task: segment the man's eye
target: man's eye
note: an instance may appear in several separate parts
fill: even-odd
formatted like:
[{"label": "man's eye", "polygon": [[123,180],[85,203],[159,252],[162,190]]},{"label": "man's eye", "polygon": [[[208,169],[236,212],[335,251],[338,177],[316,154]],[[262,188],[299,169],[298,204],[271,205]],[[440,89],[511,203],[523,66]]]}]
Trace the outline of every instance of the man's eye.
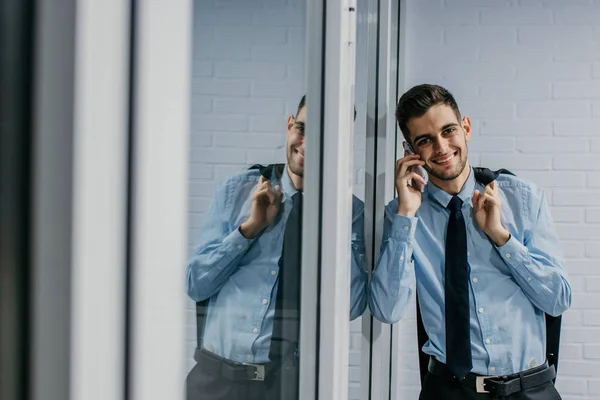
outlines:
[{"label": "man's eye", "polygon": [[451,133],[452,133],[456,131],[456,127],[451,127],[453,128],[449,128],[444,132],[448,134]]},{"label": "man's eye", "polygon": [[426,144],[430,142],[430,139],[423,139],[419,141],[416,144],[417,146],[421,146]]}]

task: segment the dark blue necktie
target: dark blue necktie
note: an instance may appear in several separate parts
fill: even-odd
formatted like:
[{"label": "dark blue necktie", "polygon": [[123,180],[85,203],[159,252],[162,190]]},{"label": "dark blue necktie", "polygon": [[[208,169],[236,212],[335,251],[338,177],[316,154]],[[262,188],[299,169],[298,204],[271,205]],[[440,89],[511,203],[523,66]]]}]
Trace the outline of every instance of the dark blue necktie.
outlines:
[{"label": "dark blue necktie", "polygon": [[302,227],[302,217],[303,201],[302,192],[298,192],[292,196],[292,207],[285,226],[282,254],[279,261],[279,273],[277,285],[277,293],[275,303],[275,313],[271,347],[269,356],[272,361],[280,360],[296,348],[299,336],[300,287],[301,271]]},{"label": "dark blue necktie", "polygon": [[461,210],[463,201],[455,195],[448,205],[450,213],[447,231],[446,242],[445,275],[445,318],[447,365],[457,378],[462,379],[471,371],[472,367],[470,332],[469,285],[468,281],[469,277],[467,255],[467,239],[465,221]]}]

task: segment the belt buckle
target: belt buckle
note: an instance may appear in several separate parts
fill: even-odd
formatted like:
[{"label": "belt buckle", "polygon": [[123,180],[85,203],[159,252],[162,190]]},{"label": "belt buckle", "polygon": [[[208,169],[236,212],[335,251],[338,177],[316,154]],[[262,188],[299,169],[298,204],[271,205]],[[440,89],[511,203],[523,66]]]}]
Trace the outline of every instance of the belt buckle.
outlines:
[{"label": "belt buckle", "polygon": [[492,378],[489,376],[477,376],[476,379],[476,392],[479,393],[488,393],[490,392],[485,389],[485,379]]},{"label": "belt buckle", "polygon": [[265,366],[261,364],[257,364],[243,363],[243,365],[250,366],[256,369],[252,372],[254,373],[254,377],[250,378],[250,380],[255,381],[264,381],[265,379]]}]

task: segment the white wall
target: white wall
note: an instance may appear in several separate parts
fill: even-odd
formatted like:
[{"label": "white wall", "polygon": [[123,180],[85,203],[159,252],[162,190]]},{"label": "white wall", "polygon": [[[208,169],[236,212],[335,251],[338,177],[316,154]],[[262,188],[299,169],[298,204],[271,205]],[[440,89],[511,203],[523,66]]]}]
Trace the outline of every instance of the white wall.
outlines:
[{"label": "white wall", "polygon": [[[600,399],[600,44],[600,1],[470,0],[406,0],[406,88],[425,82],[442,84],[454,93],[463,113],[471,117],[474,125],[474,137],[470,144],[470,159],[473,164],[495,168],[505,167],[535,182],[545,189],[568,261],[567,266],[573,290],[573,307],[564,315],[559,370],[557,385],[564,399]],[[416,399],[418,391],[414,305],[409,316],[396,326],[400,333],[400,362],[398,399]]]},{"label": "white wall", "polygon": [[[296,113],[298,103],[305,91],[305,0],[196,0],[194,20],[192,109],[190,159],[190,183],[188,247],[191,253],[197,237],[201,223],[217,182],[256,163],[285,162],[285,132],[288,115]],[[353,366],[350,370],[350,399],[358,398],[360,350],[360,319],[352,324],[350,361]],[[362,199],[364,194],[365,132],[357,127],[355,149],[355,194]],[[192,357],[196,342],[195,308],[189,300],[187,337],[188,351],[187,367],[191,368],[194,364]],[[366,106],[366,75],[362,74],[363,80],[357,83],[357,126],[365,126],[364,110]],[[358,62],[357,77],[359,70],[366,64]],[[359,46],[363,43],[359,36]]]}]

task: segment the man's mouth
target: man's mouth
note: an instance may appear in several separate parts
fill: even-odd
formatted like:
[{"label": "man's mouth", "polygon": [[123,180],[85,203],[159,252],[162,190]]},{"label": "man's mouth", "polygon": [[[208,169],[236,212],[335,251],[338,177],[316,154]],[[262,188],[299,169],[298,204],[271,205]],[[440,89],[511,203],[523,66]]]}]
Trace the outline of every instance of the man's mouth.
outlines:
[{"label": "man's mouth", "polygon": [[302,152],[296,150],[296,152],[303,161],[304,159],[304,153],[300,153]]},{"label": "man's mouth", "polygon": [[450,164],[454,158],[456,154],[456,152],[449,154],[437,158],[433,160],[432,161],[432,162],[438,165],[445,166]]}]

